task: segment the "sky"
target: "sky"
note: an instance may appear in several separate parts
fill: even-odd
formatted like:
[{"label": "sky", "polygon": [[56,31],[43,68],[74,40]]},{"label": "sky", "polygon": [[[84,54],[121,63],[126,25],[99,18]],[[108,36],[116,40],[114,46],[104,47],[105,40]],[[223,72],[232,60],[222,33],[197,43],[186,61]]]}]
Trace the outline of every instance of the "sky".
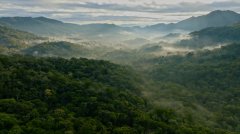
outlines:
[{"label": "sky", "polygon": [[231,10],[240,13],[240,0],[0,0],[0,17],[25,16],[37,17],[41,16],[59,20],[66,22],[81,24],[96,23],[112,23],[120,25],[146,25],[160,23],[168,23],[177,22],[190,17],[203,15],[215,10]]}]

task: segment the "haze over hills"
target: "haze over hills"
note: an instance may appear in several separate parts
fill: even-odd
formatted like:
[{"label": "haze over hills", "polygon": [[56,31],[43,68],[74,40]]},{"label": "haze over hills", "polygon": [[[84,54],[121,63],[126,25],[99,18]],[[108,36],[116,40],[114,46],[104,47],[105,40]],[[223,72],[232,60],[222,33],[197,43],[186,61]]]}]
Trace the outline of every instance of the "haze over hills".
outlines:
[{"label": "haze over hills", "polygon": [[31,41],[36,40],[43,40],[44,38],[39,37],[31,33],[26,32],[14,29],[4,26],[1,26],[0,24],[0,43],[2,47],[12,48],[17,47],[21,48],[22,47],[26,47],[26,45],[29,45]]},{"label": "haze over hills", "polygon": [[21,30],[30,32],[36,34],[44,34],[49,35],[58,33],[67,34],[70,32],[75,33],[74,30],[79,26],[72,24],[64,24],[63,22],[47,18],[41,17],[34,18],[30,17],[4,17],[0,19],[0,21],[1,23],[14,28]]},{"label": "haze over hills", "polygon": [[176,30],[188,31],[192,32],[198,30],[209,27],[219,27],[224,26],[231,25],[235,23],[240,22],[240,14],[232,11],[223,11],[217,10],[205,15],[197,17],[192,17],[188,19],[181,21],[177,23],[165,24],[159,24],[148,26],[142,28],[140,27],[123,27],[112,24],[95,24],[81,25],[66,23],[60,21],[42,17],[38,17],[34,18],[30,17],[4,17],[0,18],[0,23],[17,29],[33,33],[39,35],[79,35],[85,37],[91,37],[99,38],[103,37],[116,38],[121,38],[122,36],[126,37],[132,35],[132,34],[141,35],[145,36],[149,34],[152,35],[156,33],[165,33],[166,31],[170,32]]},{"label": "haze over hills", "polygon": [[4,18],[0,18],[0,23],[7,26],[21,30],[33,33],[37,35],[48,36],[58,36],[62,35],[67,36],[82,36],[87,38],[89,37],[93,37],[97,38],[102,35],[118,35],[120,31],[125,28],[120,28],[119,26],[112,24],[96,24],[80,25],[68,23],[66,23],[56,20],[48,18],[42,17],[38,17],[34,18],[30,17],[2,17]]},{"label": "haze over hills", "polygon": [[[97,40],[97,39],[102,37],[103,36],[107,38],[107,36],[113,35],[117,36],[121,36],[117,33],[120,33],[120,28],[117,26],[113,24],[93,24],[81,26],[76,24],[66,23],[60,21],[42,17],[33,18],[31,17],[3,17],[5,18],[0,18],[0,23],[4,24],[10,27],[29,32],[41,36],[55,36],[82,37],[86,39],[90,39],[91,40],[93,38]],[[114,38],[115,37],[111,36],[112,37],[108,39]]]},{"label": "haze over hills", "polygon": [[195,36],[193,37],[197,37],[201,39],[208,38],[216,42],[221,42],[236,41],[236,42],[240,41],[240,23],[236,23],[236,24],[230,26],[218,27],[211,27],[203,29],[202,30],[190,33],[190,35]]},{"label": "haze over hills", "polygon": [[181,46],[196,48],[198,48],[210,46],[216,46],[220,44],[226,44],[236,42],[240,42],[240,23],[237,23],[230,26],[216,27],[211,27],[203,29],[202,30],[193,32],[189,34],[192,38],[184,40],[181,40],[179,44]]},{"label": "haze over hills", "polygon": [[[125,0],[114,4],[107,4],[110,0],[90,0],[78,2],[74,0],[51,1],[24,1],[11,3],[6,0],[6,4],[2,5],[2,0],[0,3],[1,11],[10,6],[15,14],[17,7],[19,12],[26,11],[20,15],[28,14],[50,16],[64,20],[75,18],[79,21],[100,22],[96,19],[104,19],[101,24],[95,23],[80,25],[43,17],[0,17],[0,134],[109,134],[240,134],[240,128],[240,61],[240,14],[229,10],[223,11],[218,10],[202,16],[189,18],[176,23],[151,25],[143,27],[129,25],[125,27],[119,25],[107,23],[110,15],[114,14],[117,21],[135,22],[140,21],[148,21],[161,20],[157,14],[168,15],[167,18],[175,17],[179,20],[177,15],[183,15],[194,9],[190,14],[196,14],[196,10],[204,11],[214,3],[209,4],[204,8],[204,3],[198,3],[199,7],[195,8],[196,3],[182,3],[167,5],[165,0],[146,4],[144,0],[143,5],[136,6],[132,3],[141,3],[142,1]],[[52,9],[40,8],[47,3]],[[173,9],[178,11],[177,14],[163,14],[167,12],[174,12]],[[228,3],[215,3],[218,7]],[[127,16],[131,13],[138,14],[135,16]],[[28,7],[36,4],[38,7]],[[192,9],[182,9],[186,6]],[[236,1],[233,5],[238,8]]]},{"label": "haze over hills", "polygon": [[[37,37],[33,34],[30,36],[30,32],[35,34],[49,37],[54,36],[58,37],[53,41],[61,41],[58,43],[52,43],[40,44],[24,50],[15,50],[21,53],[33,55],[38,51],[38,56],[51,56],[70,57],[74,55],[77,57],[86,55],[95,57],[107,55],[110,53],[116,56],[112,57],[125,57],[125,52],[122,50],[118,51],[117,49],[125,48],[130,49],[137,49],[135,50],[127,50],[131,52],[136,51],[133,57],[130,52],[130,56],[133,59],[138,59],[136,57],[146,57],[146,52],[140,53],[142,49],[137,47],[147,46],[150,44],[155,44],[156,48],[163,48],[153,53],[156,55],[163,55],[178,51],[180,53],[185,53],[190,50],[175,50],[168,47],[173,45],[177,46],[195,48],[201,48],[209,46],[217,46],[222,43],[230,43],[239,41],[239,24],[235,24],[238,20],[239,14],[232,11],[214,11],[206,15],[194,18],[190,18],[175,24],[167,24],[170,25],[180,25],[186,24],[186,27],[191,27],[190,22],[200,27],[207,27],[215,24],[216,27],[208,28],[198,31],[193,32],[188,35],[184,35],[181,33],[171,33],[164,36],[153,38],[147,38],[153,36],[159,35],[155,31],[161,33],[163,30],[156,28],[150,31],[146,30],[150,27],[141,28],[139,27],[122,27],[112,24],[95,24],[81,25],[66,23],[48,18],[40,17],[35,18],[29,17],[6,17],[0,18],[0,24],[7,26],[10,31],[12,30],[16,35],[12,34],[13,38],[7,33],[2,33],[3,37],[9,37],[11,41],[15,40],[15,45],[19,35],[21,35],[20,39],[26,40],[26,37],[22,37],[27,34],[30,37]],[[14,43],[7,42],[7,44],[2,41],[2,47],[4,48],[8,45],[9,47],[14,46]],[[90,40],[96,40],[101,44],[100,47],[96,47]],[[27,30],[28,32],[20,34],[15,29]],[[84,40],[88,40],[86,45],[75,45],[77,44],[81,44]],[[66,42],[62,44],[69,46],[67,47],[60,45],[62,40]],[[62,36],[66,36],[67,40],[63,40]],[[25,41],[19,40],[18,44]],[[29,41],[35,40],[32,38],[27,40]],[[148,51],[147,54],[151,53],[150,55],[154,54]],[[112,53],[111,51],[119,52],[117,53]],[[74,40],[80,38],[82,40]],[[72,40],[71,37],[75,37]],[[100,43],[102,40],[104,43]],[[96,54],[89,54],[94,53]]]},{"label": "haze over hills", "polygon": [[193,31],[200,30],[204,28],[211,27],[219,27],[231,25],[236,23],[240,22],[240,14],[237,13],[229,10],[225,11],[216,10],[206,15],[197,17],[193,17],[186,20],[184,20],[176,24],[176,27],[179,29],[181,29]]},{"label": "haze over hills", "polygon": [[177,23],[167,24],[158,24],[146,27],[148,28],[146,29],[153,30],[161,30],[165,31],[178,30],[176,29],[180,30],[193,31],[200,30],[204,28],[211,27],[218,27],[230,25],[240,22],[240,14],[237,13],[229,10],[225,11],[215,10],[217,11],[210,12],[209,14],[201,16],[196,17],[192,17],[188,19],[184,20],[181,21]]}]

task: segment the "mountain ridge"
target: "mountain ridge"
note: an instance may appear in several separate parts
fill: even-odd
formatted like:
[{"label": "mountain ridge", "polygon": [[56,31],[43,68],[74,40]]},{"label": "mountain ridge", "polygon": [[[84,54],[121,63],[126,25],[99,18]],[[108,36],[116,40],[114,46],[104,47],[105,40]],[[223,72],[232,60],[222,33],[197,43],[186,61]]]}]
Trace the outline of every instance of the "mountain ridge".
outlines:
[{"label": "mountain ridge", "polygon": [[192,32],[189,35],[193,38],[189,39],[186,39],[179,42],[179,45],[182,46],[194,48],[196,47],[199,48],[204,47],[221,45],[225,44],[234,43],[239,43],[240,41],[239,36],[240,38],[240,23],[236,23],[236,24],[228,26],[218,27],[211,27],[203,29],[198,31]]},{"label": "mountain ridge", "polygon": [[176,23],[164,24],[161,23],[146,27],[148,29],[166,30],[172,30],[177,29],[191,31],[195,31],[203,29],[209,27],[218,27],[230,25],[240,22],[240,14],[237,13],[233,11],[228,10],[222,11],[224,10],[216,10],[204,15],[196,17],[191,17],[189,18]]},{"label": "mountain ridge", "polygon": [[128,32],[133,33],[136,35],[148,35],[145,33],[151,33],[171,32],[177,30],[191,32],[200,30],[205,28],[212,27],[219,27],[232,25],[236,23],[240,22],[240,14],[233,11],[227,10],[223,11],[219,10],[215,10],[205,15],[195,17],[191,17],[187,19],[180,21],[176,23],[170,23],[168,24],[160,23],[153,25],[142,27],[124,27],[114,24],[103,23],[99,24],[98,23],[92,24],[78,25],[80,24],[66,23],[61,21],[40,16],[41,17],[4,17],[0,18],[0,24],[9,26],[19,30],[30,32],[39,35],[67,35],[65,36],[73,35],[77,35],[82,36],[87,38],[91,36],[97,38],[104,36],[108,38],[110,37],[115,38],[114,35],[123,36],[127,36],[120,33]]}]

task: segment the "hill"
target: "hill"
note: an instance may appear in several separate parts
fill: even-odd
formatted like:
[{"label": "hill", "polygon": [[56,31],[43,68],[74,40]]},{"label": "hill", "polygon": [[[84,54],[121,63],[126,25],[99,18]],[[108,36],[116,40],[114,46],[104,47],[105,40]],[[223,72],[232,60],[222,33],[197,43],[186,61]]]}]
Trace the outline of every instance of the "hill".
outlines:
[{"label": "hill", "polygon": [[39,37],[33,34],[26,32],[14,29],[4,26],[0,25],[0,45],[3,47],[10,48],[22,47],[26,47],[26,45],[30,44],[28,43],[34,40],[37,40],[44,39]]},{"label": "hill", "polygon": [[[235,86],[236,81],[238,81],[237,75],[239,73],[228,73],[228,71],[237,72],[237,68],[236,68],[229,67],[235,64],[238,64],[238,62],[234,62],[240,58],[240,54],[238,53],[240,49],[239,44],[233,44],[231,45],[224,46],[218,49],[214,49],[213,51],[206,50],[202,52],[201,51],[196,53],[190,53],[186,56],[172,56],[164,58],[158,58],[152,61],[154,63],[158,63],[157,67],[161,65],[161,64],[165,64],[166,65],[161,67],[171,66],[173,66],[169,68],[169,73],[165,74],[164,72],[160,75],[159,75],[155,73],[153,74],[157,77],[164,79],[175,79],[179,74],[179,77],[183,77],[187,79],[188,77],[188,76],[184,77],[183,75],[190,74],[188,75],[192,77],[185,81],[183,80],[185,79],[181,79],[181,84],[183,84],[187,85],[193,83],[200,82],[205,78],[206,82],[208,78],[212,80],[211,81],[209,80],[207,84],[212,84],[211,87],[217,86],[218,88],[222,88],[231,86]],[[223,74],[221,75],[229,74],[227,78],[222,76],[216,77],[213,75],[211,75],[215,72],[217,76],[218,75]],[[200,81],[194,74],[198,74],[199,71],[199,75],[202,76]],[[225,85],[225,83],[220,81],[224,81],[233,82],[232,84]],[[186,73],[180,74],[181,70],[185,72],[186,70]],[[218,70],[218,71],[210,67],[214,67],[215,66]],[[207,68],[203,71],[201,67],[205,67]],[[197,66],[198,72],[197,70],[193,71]],[[175,72],[173,73],[172,71],[179,71],[179,73]],[[225,80],[227,79],[231,79],[231,81]],[[168,74],[171,72],[173,74],[172,75]],[[204,86],[199,83],[199,86]],[[238,83],[236,86],[240,86]],[[193,74],[190,75],[191,71]],[[195,81],[196,82],[191,82],[191,81]],[[182,65],[182,69],[180,69],[181,67]],[[227,69],[231,68],[231,70]],[[175,77],[171,76],[175,75]],[[233,79],[233,78],[237,78],[237,79]],[[214,79],[218,79],[217,80],[213,80]],[[205,74],[200,74],[203,73]]]},{"label": "hill", "polygon": [[35,34],[42,35],[48,35],[60,33],[65,34],[73,33],[77,32],[74,30],[79,28],[77,25],[70,24],[66,24],[60,21],[55,20],[42,17],[33,18],[31,17],[2,17],[0,20],[1,23],[13,28],[21,30],[30,32]]},{"label": "hill", "polygon": [[199,47],[212,46],[216,46],[216,45],[229,43],[238,42],[240,41],[240,23],[235,24],[230,26],[218,27],[212,27],[208,28],[198,31],[190,33],[191,39],[183,40],[180,43],[181,46],[194,47]]},{"label": "hill", "polygon": [[220,27],[225,26],[232,25],[236,23],[240,22],[240,14],[237,13],[229,10],[225,11],[215,10],[217,11],[210,12],[209,14],[201,16],[188,18],[188,19],[181,21],[177,23],[167,24],[158,24],[146,27],[147,29],[156,30],[161,30],[165,31],[178,30],[176,29],[190,31],[195,31],[210,27]]},{"label": "hill", "polygon": [[185,56],[179,56],[161,57],[150,60],[144,63],[152,66],[145,70],[154,81],[156,81],[155,88],[153,82],[151,85],[153,91],[146,91],[146,95],[157,105],[174,108],[173,109],[186,116],[190,113],[192,119],[201,124],[205,124],[211,128],[220,128],[234,132],[239,133],[239,129],[240,115],[237,111],[239,110],[239,96],[240,80],[239,73],[240,66],[239,62],[240,56],[240,44],[232,44],[212,51],[206,50],[188,54]]},{"label": "hill", "polygon": [[65,35],[69,36],[71,35],[75,35],[90,36],[99,36],[99,34],[103,35],[106,34],[110,35],[113,33],[117,34],[121,29],[121,28],[113,24],[96,24],[80,25],[68,23],[66,23],[56,20],[48,18],[42,17],[35,17],[37,18],[29,17],[3,17],[1,18],[0,19],[0,23],[13,28],[21,30],[26,31],[39,35],[43,35],[47,36],[52,35]]},{"label": "hill", "polygon": [[[140,133],[193,133],[197,132],[206,133],[211,133],[212,130],[197,125],[193,125],[175,114],[174,111],[167,109],[152,109],[145,99],[141,98],[139,93],[137,83],[142,83],[135,73],[125,67],[109,63],[110,62],[81,59],[72,59],[68,60],[59,58],[40,58],[16,56],[0,56],[0,72],[1,76],[0,87],[0,133],[37,133],[41,134],[46,133],[57,133],[61,134],[66,133],[109,133],[120,134],[127,133],[131,134]],[[220,132],[218,129],[213,132]]]},{"label": "hill", "polygon": [[90,50],[85,47],[81,45],[71,43],[61,41],[63,42],[46,42],[27,48],[21,51],[25,54],[28,55],[40,56],[47,57],[63,57],[67,58],[72,57],[83,57],[90,54],[89,53]]},{"label": "hill", "polygon": [[212,27],[204,29],[199,31],[193,32],[189,35],[191,35],[195,37],[198,37],[200,39],[204,39],[209,38],[216,42],[231,42],[240,41],[240,23],[238,23],[231,26],[219,27]]}]

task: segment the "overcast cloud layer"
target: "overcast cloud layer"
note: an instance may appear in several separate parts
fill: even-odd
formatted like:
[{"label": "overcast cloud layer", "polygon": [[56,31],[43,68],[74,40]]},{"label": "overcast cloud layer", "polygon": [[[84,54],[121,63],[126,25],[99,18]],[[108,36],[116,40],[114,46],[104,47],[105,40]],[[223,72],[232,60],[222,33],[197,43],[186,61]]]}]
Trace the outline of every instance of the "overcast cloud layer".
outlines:
[{"label": "overcast cloud layer", "polygon": [[192,16],[197,16],[202,15],[214,10],[232,10],[240,13],[240,0],[0,0],[0,16],[30,16],[34,17],[41,16],[48,17],[68,22],[81,24],[92,23],[104,23],[127,24],[136,24],[143,25],[159,23],[165,23],[176,22],[188,18]]}]

